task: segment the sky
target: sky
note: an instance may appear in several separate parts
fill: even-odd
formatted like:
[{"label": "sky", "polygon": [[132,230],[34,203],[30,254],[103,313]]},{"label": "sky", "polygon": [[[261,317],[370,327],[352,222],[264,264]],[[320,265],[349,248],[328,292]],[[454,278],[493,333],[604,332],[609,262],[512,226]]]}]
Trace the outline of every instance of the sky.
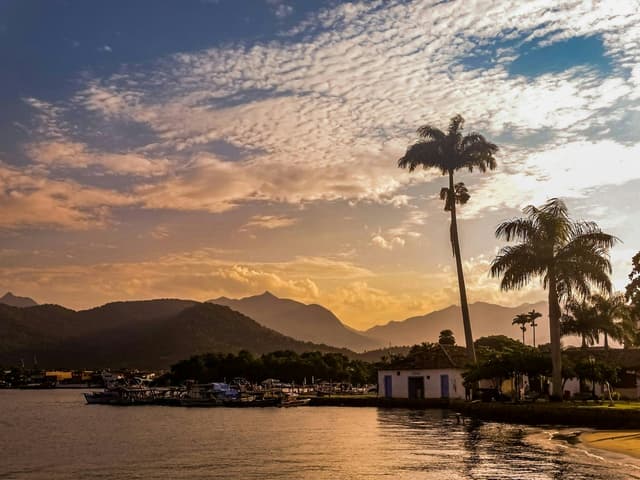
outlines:
[{"label": "sky", "polygon": [[460,210],[459,227],[469,299],[512,306],[546,298],[538,281],[520,291],[503,293],[487,269],[501,245],[493,233],[500,222],[520,216],[522,207],[558,197],[566,201],[574,220],[591,220],[622,241],[611,252],[614,288],[623,289],[631,268],[631,258],[640,248],[640,1],[622,1],[368,1],[221,0],[108,2],[69,0],[0,0],[0,289],[73,308],[87,308],[111,301],[168,297],[204,300],[224,296],[236,298],[264,292],[328,307],[345,323],[359,330],[459,303],[455,268],[448,237],[449,219],[437,194],[447,181],[436,171],[407,172],[396,164],[425,123],[445,130],[452,115],[465,117],[465,132],[478,132],[500,146],[495,172],[458,174],[470,190],[471,200]]}]

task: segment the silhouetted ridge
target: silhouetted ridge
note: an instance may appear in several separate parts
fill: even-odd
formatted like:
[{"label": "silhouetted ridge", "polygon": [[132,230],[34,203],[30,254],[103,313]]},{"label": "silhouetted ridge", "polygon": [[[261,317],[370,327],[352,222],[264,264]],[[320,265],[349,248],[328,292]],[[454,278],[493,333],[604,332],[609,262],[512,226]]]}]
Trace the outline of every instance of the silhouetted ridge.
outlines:
[{"label": "silhouetted ridge", "polygon": [[358,351],[374,349],[380,347],[381,343],[368,337],[362,333],[347,327],[329,310],[318,304],[307,305],[290,299],[279,298],[267,291],[263,294],[239,299],[228,299],[223,297],[211,300],[209,302],[227,306],[252,318],[261,324],[283,334],[300,340],[326,344]]},{"label": "silhouetted ridge", "polygon": [[260,325],[250,318],[225,306],[181,300],[153,300],[140,302],[116,302],[89,310],[77,312],[53,305],[46,305],[24,309],[0,305],[0,363],[7,365],[19,365],[21,358],[32,358],[36,354],[40,366],[51,368],[104,368],[109,367],[166,368],[178,361],[193,355],[211,352],[236,353],[243,349],[259,354],[278,350],[340,352],[353,356],[350,352],[322,345],[301,342]]},{"label": "silhouetted ridge", "polygon": [[15,296],[12,292],[8,292],[0,298],[0,303],[3,304],[21,308],[34,306],[39,305],[31,298],[27,297]]}]

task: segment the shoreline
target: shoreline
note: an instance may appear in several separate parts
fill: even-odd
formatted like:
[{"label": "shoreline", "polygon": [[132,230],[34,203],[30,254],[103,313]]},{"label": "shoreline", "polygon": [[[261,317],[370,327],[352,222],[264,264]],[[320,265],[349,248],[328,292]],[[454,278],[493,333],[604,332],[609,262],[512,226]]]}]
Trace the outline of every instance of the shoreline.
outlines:
[{"label": "shoreline", "polygon": [[579,440],[581,444],[588,448],[617,454],[637,460],[640,460],[640,430],[590,430],[579,435]]}]

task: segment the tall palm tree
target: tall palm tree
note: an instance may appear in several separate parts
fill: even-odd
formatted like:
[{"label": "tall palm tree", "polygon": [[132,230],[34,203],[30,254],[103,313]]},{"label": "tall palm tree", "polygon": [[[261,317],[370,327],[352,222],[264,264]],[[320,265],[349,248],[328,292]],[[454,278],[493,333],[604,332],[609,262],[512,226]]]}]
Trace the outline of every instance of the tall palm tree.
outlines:
[{"label": "tall palm tree", "polygon": [[527,313],[522,313],[517,315],[516,315],[512,321],[512,325],[520,325],[520,327],[519,327],[522,331],[522,343],[525,344],[525,338],[526,326],[529,322],[529,318]]},{"label": "tall palm tree", "polygon": [[420,166],[425,169],[435,168],[441,171],[442,175],[448,175],[448,187],[441,190],[441,197],[445,202],[445,210],[451,213],[450,238],[456,265],[467,353],[470,361],[475,363],[476,359],[461,258],[456,213],[456,205],[466,203],[470,196],[464,184],[454,183],[454,173],[464,168],[471,172],[476,168],[482,172],[496,168],[494,155],[498,149],[496,145],[489,142],[479,133],[462,134],[464,121],[461,115],[456,115],[450,121],[449,127],[446,133],[430,125],[419,127],[418,134],[422,138],[409,147],[404,156],[397,161],[400,168],[408,168],[410,173]]},{"label": "tall palm tree", "polygon": [[582,345],[583,350],[599,341],[599,327],[596,309],[590,301],[585,300],[579,301],[572,299],[565,304],[566,312],[561,317],[561,323],[560,327],[562,336],[571,335],[576,335],[581,337]]},{"label": "tall palm tree", "polygon": [[528,206],[523,209],[524,217],[504,222],[497,227],[496,236],[507,241],[518,240],[522,243],[503,247],[491,264],[491,276],[502,276],[501,290],[519,289],[536,277],[541,277],[544,288],[548,289],[548,293],[552,370],[553,394],[556,399],[562,399],[562,389],[560,329],[561,304],[576,296],[587,298],[592,286],[607,292],[612,288],[610,280],[611,266],[608,255],[609,249],[617,242],[617,238],[604,232],[593,222],[575,222],[569,217],[567,208],[563,201],[553,198],[540,207]]},{"label": "tall palm tree", "polygon": [[537,346],[536,345],[535,328],[539,325],[536,323],[536,319],[542,317],[542,314],[534,309],[533,309],[526,315],[528,315],[528,319],[532,329],[533,339],[533,347]]}]

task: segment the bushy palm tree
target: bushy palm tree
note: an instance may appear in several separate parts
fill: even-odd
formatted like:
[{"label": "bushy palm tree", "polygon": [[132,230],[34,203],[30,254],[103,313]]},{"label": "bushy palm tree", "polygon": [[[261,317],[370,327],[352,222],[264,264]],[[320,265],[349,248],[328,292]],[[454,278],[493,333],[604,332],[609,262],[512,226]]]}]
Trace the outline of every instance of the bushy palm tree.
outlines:
[{"label": "bushy palm tree", "polygon": [[445,202],[445,210],[450,212],[451,218],[450,235],[453,252],[455,258],[461,304],[466,346],[470,361],[475,363],[476,359],[464,278],[457,225],[456,204],[464,204],[469,198],[469,193],[463,183],[454,183],[454,173],[462,169],[466,169],[472,172],[475,168],[483,172],[494,169],[496,165],[494,155],[498,149],[496,145],[487,141],[483,136],[478,133],[462,134],[464,120],[459,114],[451,119],[447,133],[430,125],[421,126],[417,131],[421,139],[409,147],[403,157],[399,159],[398,164],[399,168],[407,168],[412,171],[419,167],[426,169],[434,168],[440,170],[443,175],[448,175],[449,185],[441,191],[441,197]]},{"label": "bushy palm tree", "polygon": [[527,313],[522,313],[517,315],[516,315],[512,321],[512,325],[517,325],[521,326],[519,327],[522,331],[522,340],[523,346],[525,343],[525,338],[526,326],[529,322],[529,318]]},{"label": "bushy palm tree", "polygon": [[632,336],[632,332],[629,332],[629,323],[627,319],[630,315],[630,310],[627,304],[624,294],[619,293],[615,293],[610,295],[605,295],[597,294],[591,297],[591,301],[596,312],[598,331],[604,335],[604,348],[608,350],[608,339],[611,338],[619,342],[624,342]]},{"label": "bushy palm tree", "polygon": [[518,244],[503,247],[491,264],[491,276],[502,276],[501,290],[519,289],[538,276],[548,293],[553,391],[553,395],[559,400],[562,396],[561,332],[560,328],[561,304],[574,297],[585,298],[590,295],[591,286],[607,292],[611,289],[610,277],[611,267],[608,251],[617,241],[616,237],[605,233],[593,222],[577,222],[572,220],[563,201],[553,198],[540,207],[528,206],[523,210],[525,217],[504,222],[497,227],[496,236],[507,241],[520,240]]},{"label": "bushy palm tree", "polygon": [[534,309],[533,309],[526,315],[528,315],[529,323],[532,329],[533,339],[533,346],[535,347],[536,345],[535,328],[539,325],[536,323],[536,319],[542,317],[542,314]]},{"label": "bushy palm tree", "polygon": [[581,336],[582,348],[586,348],[593,345],[599,341],[599,324],[597,316],[597,312],[592,303],[586,300],[579,301],[572,299],[565,304],[566,311],[561,317],[561,336],[572,335]]}]

